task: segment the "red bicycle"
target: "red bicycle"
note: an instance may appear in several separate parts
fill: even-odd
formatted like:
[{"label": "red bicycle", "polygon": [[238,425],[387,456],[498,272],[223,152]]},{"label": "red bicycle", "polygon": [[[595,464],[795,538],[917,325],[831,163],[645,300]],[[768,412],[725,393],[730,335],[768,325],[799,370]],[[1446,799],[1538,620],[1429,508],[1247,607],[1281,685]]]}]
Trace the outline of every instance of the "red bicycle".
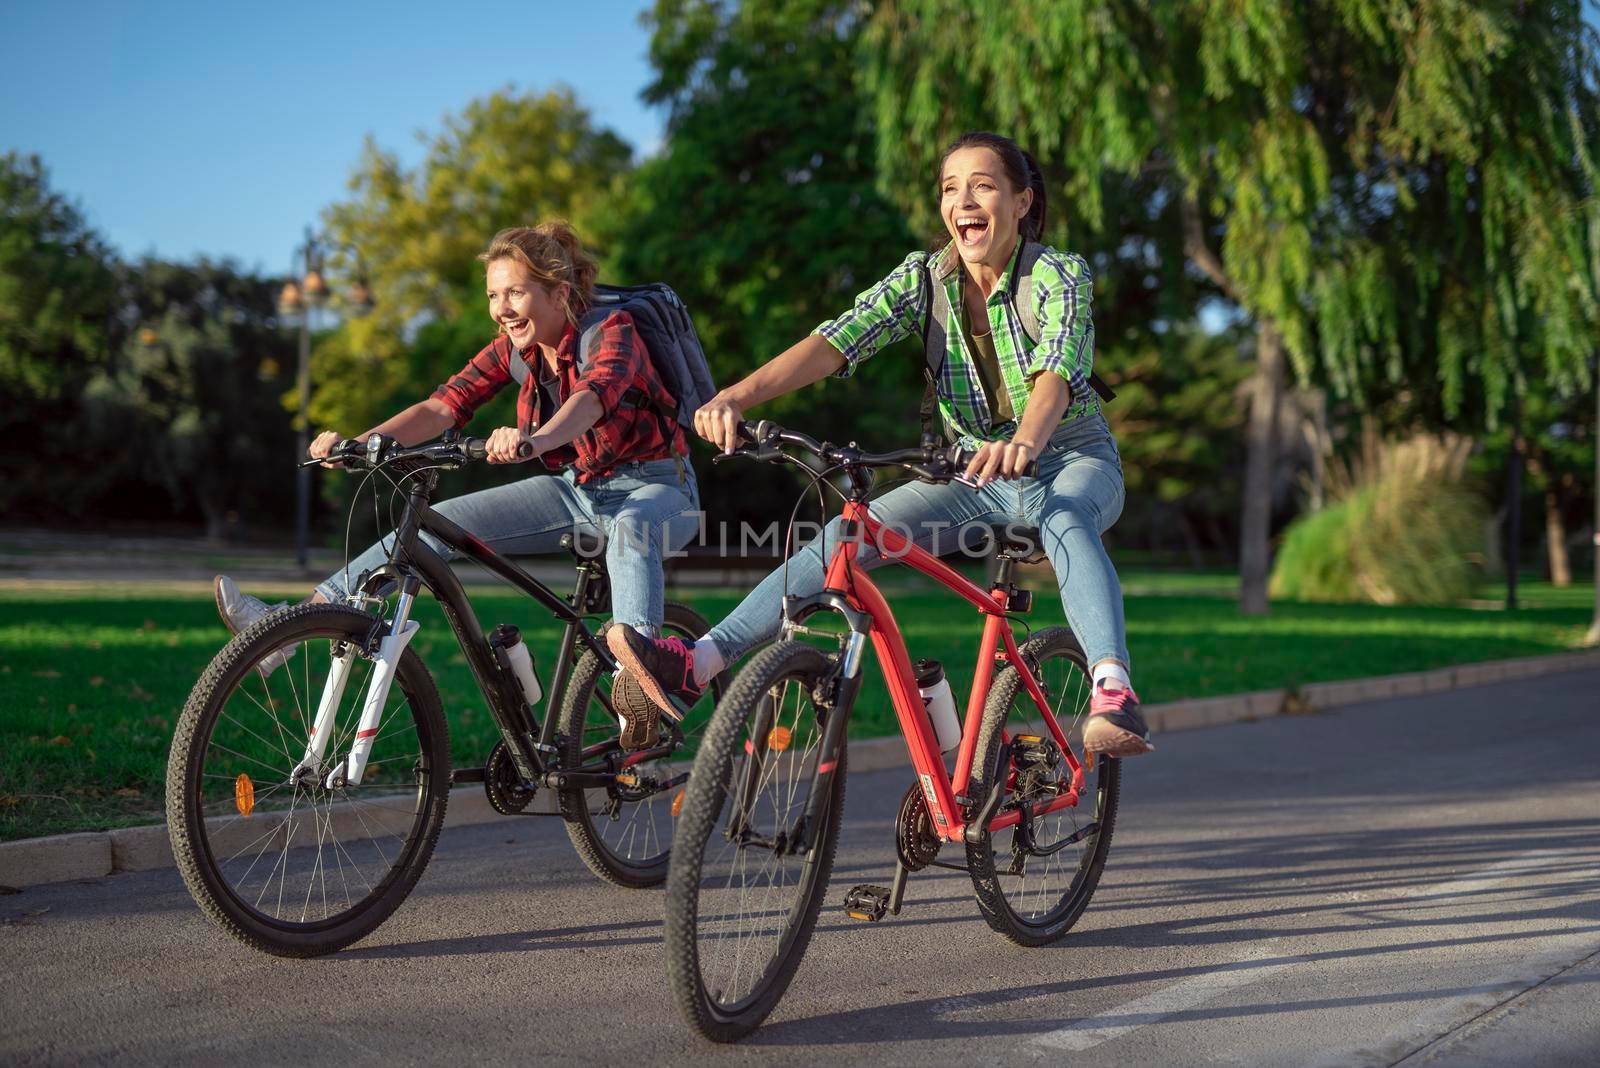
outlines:
[{"label": "red bicycle", "polygon": [[[862,681],[862,661],[869,640],[875,651],[918,777],[900,803],[896,825],[897,866],[891,886],[854,886],[843,901],[847,914],[866,921],[900,911],[908,874],[932,866],[968,871],[982,915],[993,929],[1019,946],[1043,946],[1063,938],[1083,913],[1099,881],[1112,835],[1119,794],[1120,760],[1083,758],[1080,731],[1091,691],[1084,654],[1068,627],[1046,628],[1018,645],[1009,621],[1029,608],[1030,595],[1013,582],[1016,563],[1040,558],[1037,531],[1009,528],[1001,534],[997,571],[987,591],[873,517],[868,499],[877,469],[897,468],[929,483],[958,479],[969,457],[956,448],[920,447],[879,454],[825,443],[766,422],[740,426],[750,442],[735,454],[805,467],[819,484],[837,474],[845,481],[841,535],[830,551],[822,593],[785,599],[783,638],[754,656],[733,681],[707,727],[684,795],[671,851],[665,927],[669,979],[680,1008],[695,1031],[715,1041],[733,1041],[749,1033],[770,1013],[788,986],[809,942],[831,872],[843,808],[848,720]],[[983,621],[974,680],[957,744],[941,746],[908,651],[886,598],[855,560],[863,543],[935,580],[978,610]],[[843,633],[822,632],[807,622],[822,612],[842,618]],[[965,847],[964,865],[938,859],[946,842]],[[812,644],[821,635],[835,650]]]}]

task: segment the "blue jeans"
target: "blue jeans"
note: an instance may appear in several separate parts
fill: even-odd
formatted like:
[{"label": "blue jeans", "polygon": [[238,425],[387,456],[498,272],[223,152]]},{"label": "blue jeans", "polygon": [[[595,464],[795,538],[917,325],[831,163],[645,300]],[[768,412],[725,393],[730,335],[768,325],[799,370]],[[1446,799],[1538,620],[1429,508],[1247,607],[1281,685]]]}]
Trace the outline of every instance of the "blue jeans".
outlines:
[{"label": "blue jeans", "polygon": [[[871,512],[879,522],[909,537],[920,547],[940,554],[961,546],[965,524],[1036,526],[1056,576],[1067,619],[1092,665],[1108,659],[1129,666],[1120,583],[1099,536],[1120,517],[1125,498],[1119,452],[1104,418],[1097,412],[1059,427],[1041,454],[1038,477],[993,482],[979,491],[958,483],[939,485],[915,482],[900,486],[872,502]],[[781,567],[765,578],[708,636],[727,662],[778,636],[785,577]],[[824,532],[789,560],[787,593],[804,597],[821,591],[826,563],[819,542],[826,542],[830,552],[840,537],[840,520],[835,519]],[[886,563],[872,546],[863,544],[856,559],[868,568]]]},{"label": "blue jeans", "polygon": [[[694,473],[685,460],[665,459],[620,465],[611,476],[580,485],[570,469],[559,475],[544,474],[434,504],[432,508],[504,555],[532,555],[557,551],[563,533],[607,536],[606,564],[611,586],[614,619],[650,633],[659,628],[664,604],[662,558],[686,545],[700,528],[699,499]],[[337,603],[363,572],[387,562],[393,542],[392,534],[367,549],[316,588]],[[418,536],[448,560],[459,556],[425,531]]]}]

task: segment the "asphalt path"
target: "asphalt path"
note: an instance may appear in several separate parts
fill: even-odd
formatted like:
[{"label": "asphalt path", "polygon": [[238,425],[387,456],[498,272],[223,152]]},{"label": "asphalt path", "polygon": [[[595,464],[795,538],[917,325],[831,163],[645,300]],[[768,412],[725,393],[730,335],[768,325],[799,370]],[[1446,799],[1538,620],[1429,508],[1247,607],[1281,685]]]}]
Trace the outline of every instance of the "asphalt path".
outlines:
[{"label": "asphalt path", "polygon": [[1154,755],[1129,762],[1115,839],[1101,889],[1075,931],[1055,947],[1025,951],[1000,940],[980,919],[964,873],[915,875],[905,913],[872,926],[847,919],[835,905],[852,883],[889,880],[893,810],[909,774],[892,770],[852,776],[830,902],[792,988],[763,1030],[735,1047],[700,1042],[679,1021],[664,984],[660,891],[626,892],[597,883],[574,857],[558,819],[526,818],[448,830],[412,899],[366,942],[328,959],[289,962],[252,953],[206,924],[172,869],[33,889],[0,900],[0,1063],[576,1063],[645,1065],[747,1063],[922,1065],[938,1062],[1195,1065],[1596,1064],[1600,1046],[1600,672],[1591,671],[1165,736]]}]

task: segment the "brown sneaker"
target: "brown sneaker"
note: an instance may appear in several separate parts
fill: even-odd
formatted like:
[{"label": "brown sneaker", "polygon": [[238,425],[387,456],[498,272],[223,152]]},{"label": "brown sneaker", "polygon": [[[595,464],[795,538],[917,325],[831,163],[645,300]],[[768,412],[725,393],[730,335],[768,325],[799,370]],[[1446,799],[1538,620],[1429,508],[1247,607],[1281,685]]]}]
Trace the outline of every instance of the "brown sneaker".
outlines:
[{"label": "brown sneaker", "polygon": [[624,668],[618,673],[611,694],[613,707],[621,722],[620,744],[622,749],[630,752],[648,748],[656,744],[660,737],[660,710],[648,696],[632,672]]}]

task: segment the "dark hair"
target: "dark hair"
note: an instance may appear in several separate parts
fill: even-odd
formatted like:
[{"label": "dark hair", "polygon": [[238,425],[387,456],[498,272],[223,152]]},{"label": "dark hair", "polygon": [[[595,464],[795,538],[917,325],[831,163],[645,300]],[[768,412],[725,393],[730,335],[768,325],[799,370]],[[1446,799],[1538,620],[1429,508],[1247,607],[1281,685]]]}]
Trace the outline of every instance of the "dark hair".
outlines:
[{"label": "dark hair", "polygon": [[[1009,138],[990,131],[968,131],[957,138],[946,148],[939,161],[939,176],[942,180],[943,168],[949,157],[958,150],[978,147],[991,149],[1000,160],[1007,178],[1014,190],[1031,189],[1033,194],[1032,204],[1027,214],[1019,223],[1019,235],[1024,242],[1041,240],[1046,220],[1046,193],[1041,170],[1036,160]],[[948,241],[948,235],[941,235],[940,246]]]}]

